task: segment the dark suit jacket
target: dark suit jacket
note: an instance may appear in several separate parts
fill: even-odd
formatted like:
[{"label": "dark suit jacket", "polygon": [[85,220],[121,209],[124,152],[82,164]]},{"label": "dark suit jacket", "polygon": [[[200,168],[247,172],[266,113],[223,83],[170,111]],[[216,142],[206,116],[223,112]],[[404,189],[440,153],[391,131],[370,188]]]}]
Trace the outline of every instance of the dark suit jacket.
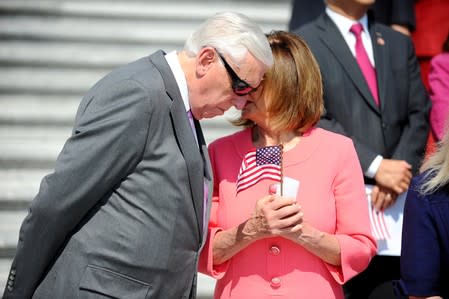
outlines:
[{"label": "dark suit jacket", "polygon": [[178,87],[163,54],[159,51],[110,73],[93,87],[82,100],[75,121],[73,133],[66,143],[56,162],[55,171],[43,179],[40,189],[21,228],[17,250],[4,298],[106,298],[193,298],[195,293],[198,253],[204,239],[202,228],[204,178],[212,191],[210,164],[204,140],[198,121],[196,125],[200,146],[196,144]]},{"label": "dark suit jacket", "polygon": [[[415,23],[414,0],[376,0],[371,9],[374,13],[376,17],[376,21],[386,25],[397,24],[406,26],[412,31],[415,27]],[[325,10],[325,5],[324,0],[293,0],[291,12],[291,16],[288,27],[290,31],[296,30],[303,25],[312,21],[318,17]]]},{"label": "dark suit jacket", "polygon": [[319,122],[319,126],[344,135],[351,137],[354,142],[364,173],[377,155],[381,155],[385,158],[402,159],[412,164],[414,171],[417,170],[422,160],[429,128],[428,117],[430,102],[420,78],[419,68],[410,38],[383,25],[375,23],[370,19],[369,29],[372,41],[376,68],[380,103],[380,108],[376,105],[361,71],[355,59],[337,27],[325,12],[313,22],[300,28],[296,33],[304,38],[309,45],[319,64],[323,78],[324,88],[325,114]]}]

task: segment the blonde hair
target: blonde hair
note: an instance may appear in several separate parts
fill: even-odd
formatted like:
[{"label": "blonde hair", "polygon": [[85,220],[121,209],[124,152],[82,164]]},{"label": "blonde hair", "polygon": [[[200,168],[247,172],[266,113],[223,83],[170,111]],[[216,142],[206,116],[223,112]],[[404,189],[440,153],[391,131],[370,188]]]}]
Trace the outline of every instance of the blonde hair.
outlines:
[{"label": "blonde hair", "polygon": [[437,143],[437,148],[435,152],[426,159],[421,167],[420,171],[425,173],[425,177],[424,182],[421,186],[419,192],[422,194],[428,194],[432,193],[449,183],[449,130],[446,129],[446,133],[441,141]]},{"label": "blonde hair", "polygon": [[[267,109],[271,116],[270,126],[273,130],[278,131],[288,130],[303,133],[318,122],[324,110],[322,79],[318,64],[306,42],[300,37],[292,33],[284,31],[272,31],[267,37],[273,54],[274,64],[268,71],[263,82],[263,89],[261,93],[261,97],[268,97],[269,101]],[[252,126],[253,124],[250,120],[240,119],[233,122],[235,125]]]}]

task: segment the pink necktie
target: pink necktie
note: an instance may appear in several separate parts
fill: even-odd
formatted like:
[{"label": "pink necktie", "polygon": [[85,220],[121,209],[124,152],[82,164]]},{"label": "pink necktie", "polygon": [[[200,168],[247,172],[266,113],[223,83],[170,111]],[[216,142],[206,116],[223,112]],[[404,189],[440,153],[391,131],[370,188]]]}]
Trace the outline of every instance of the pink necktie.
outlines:
[{"label": "pink necktie", "polygon": [[355,47],[356,59],[368,85],[371,92],[377,105],[379,105],[378,91],[377,86],[376,73],[374,67],[372,66],[364,46],[361,36],[361,32],[363,31],[363,26],[359,23],[351,25],[350,32],[354,34],[356,39]]}]

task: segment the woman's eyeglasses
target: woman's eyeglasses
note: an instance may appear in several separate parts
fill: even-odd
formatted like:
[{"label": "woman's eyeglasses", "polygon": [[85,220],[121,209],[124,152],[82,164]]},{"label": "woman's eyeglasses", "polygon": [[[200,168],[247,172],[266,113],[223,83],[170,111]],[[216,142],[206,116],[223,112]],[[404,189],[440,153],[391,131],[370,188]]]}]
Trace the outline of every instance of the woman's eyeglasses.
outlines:
[{"label": "woman's eyeglasses", "polygon": [[244,96],[256,91],[258,87],[255,88],[253,87],[245,81],[239,78],[239,77],[227,62],[221,54],[217,52],[217,53],[223,64],[231,80],[231,83],[233,91],[236,95],[240,96]]}]

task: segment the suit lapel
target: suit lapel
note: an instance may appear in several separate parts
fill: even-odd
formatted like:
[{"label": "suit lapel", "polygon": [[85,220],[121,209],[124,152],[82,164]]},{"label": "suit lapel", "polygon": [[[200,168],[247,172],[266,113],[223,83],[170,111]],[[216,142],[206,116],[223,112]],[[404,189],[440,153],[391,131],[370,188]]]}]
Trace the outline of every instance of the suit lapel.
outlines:
[{"label": "suit lapel", "polygon": [[356,60],[337,27],[329,17],[324,12],[321,17],[317,21],[317,25],[319,29],[319,34],[320,38],[330,52],[334,55],[335,59],[339,62],[363,97],[374,110],[379,111],[374,99],[370,91],[367,83]]},{"label": "suit lapel", "polygon": [[[213,189],[213,178],[211,165],[207,147],[202,131],[199,121],[194,120],[200,151],[203,159],[204,166],[205,164],[204,171],[204,184],[206,184],[208,195],[207,193],[206,212],[205,219],[209,219],[210,213],[211,201]],[[207,227],[203,227],[203,244],[206,239]],[[204,222],[207,226],[208,221]],[[204,198],[203,201],[204,203]]]},{"label": "suit lapel", "polygon": [[386,96],[387,72],[388,71],[386,66],[389,65],[387,52],[386,48],[385,41],[382,36],[382,33],[377,29],[374,23],[370,28],[370,34],[372,41],[375,63],[377,81],[379,98],[380,105],[381,111],[385,111],[385,108],[388,103],[386,100]]},{"label": "suit lapel", "polygon": [[[170,111],[171,119],[177,141],[187,166],[188,175],[190,183],[190,187],[193,198],[194,209],[196,214],[198,227],[200,233],[202,232],[203,220],[203,210],[204,178],[200,174],[204,173],[204,161],[201,155],[195,140],[180,92],[175,79],[164,57],[162,50],[150,56],[150,59],[160,72],[164,82],[167,94],[172,100]],[[204,140],[201,133],[202,140]]]}]

